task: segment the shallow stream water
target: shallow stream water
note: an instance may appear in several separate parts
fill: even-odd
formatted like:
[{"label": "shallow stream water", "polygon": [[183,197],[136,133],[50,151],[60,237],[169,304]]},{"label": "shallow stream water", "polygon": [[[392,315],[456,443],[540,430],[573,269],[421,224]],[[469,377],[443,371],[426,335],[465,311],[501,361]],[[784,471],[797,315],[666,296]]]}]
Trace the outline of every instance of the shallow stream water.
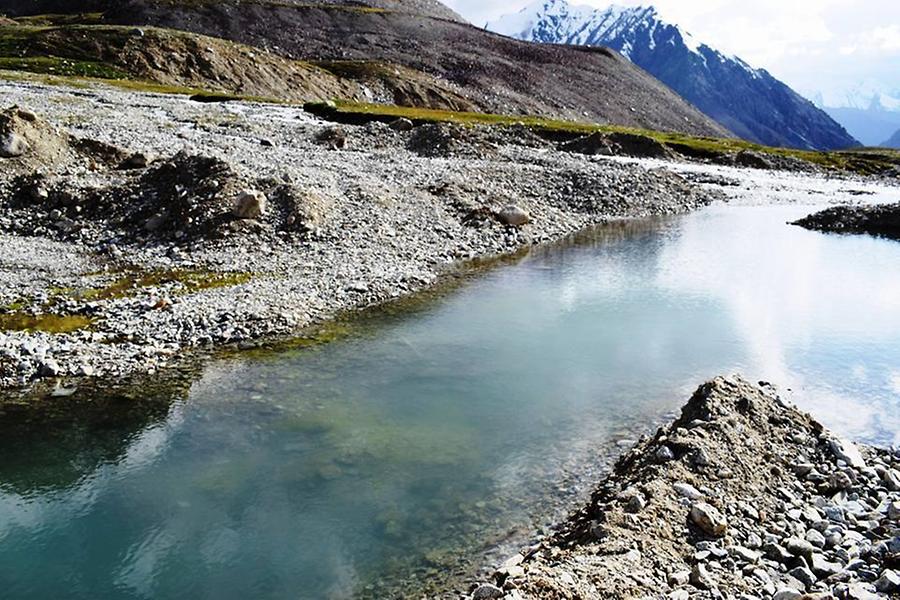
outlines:
[{"label": "shallow stream water", "polygon": [[715,207],[689,216],[603,227],[568,244],[538,250],[408,314],[369,316],[350,335],[326,345],[265,356],[246,356],[213,362],[166,414],[137,428],[105,430],[102,444],[90,435],[56,453],[35,440],[34,461],[0,466],[0,596],[8,598],[310,598],[389,597],[400,590],[439,589],[453,574],[462,576],[495,545],[528,543],[530,531],[581,498],[617,443],[650,431],[708,377],[736,372],[792,390],[790,398],[827,425],[854,439],[881,444],[900,444],[900,243],[869,238],[821,235],[784,224],[809,212],[808,208]]}]

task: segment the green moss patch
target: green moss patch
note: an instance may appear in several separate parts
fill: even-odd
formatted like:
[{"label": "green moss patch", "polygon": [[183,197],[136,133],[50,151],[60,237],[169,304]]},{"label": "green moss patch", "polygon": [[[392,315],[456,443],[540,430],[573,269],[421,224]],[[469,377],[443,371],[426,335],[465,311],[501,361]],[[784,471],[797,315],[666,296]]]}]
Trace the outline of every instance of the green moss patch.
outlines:
[{"label": "green moss patch", "polygon": [[18,312],[0,314],[0,329],[16,331],[36,332],[57,333],[55,334],[69,333],[90,327],[93,322],[91,318],[79,315],[33,314]]},{"label": "green moss patch", "polygon": [[562,139],[595,133],[625,133],[650,138],[684,155],[699,158],[713,158],[731,155],[747,150],[771,156],[802,160],[832,170],[862,174],[876,174],[886,172],[900,165],[900,153],[877,149],[857,149],[833,152],[822,152],[765,146],[733,138],[698,137],[680,133],[655,131],[620,126],[583,123],[533,116],[507,115],[414,108],[399,106],[338,101],[334,103],[309,103],[304,106],[307,111],[327,119],[357,124],[373,121],[387,122],[401,117],[409,119],[418,124],[429,123],[453,123],[462,125],[513,126],[524,126],[549,137]]},{"label": "green moss patch", "polygon": [[127,77],[126,73],[109,65],[90,61],[76,61],[55,57],[36,57],[20,58],[0,57],[0,69],[16,71],[26,71],[34,73],[66,76],[99,78],[104,79],[115,79]]},{"label": "green moss patch", "polygon": [[179,284],[179,293],[187,294],[212,289],[230,287],[247,283],[252,278],[252,274],[243,272],[219,272],[203,270],[161,269],[147,272],[139,271],[128,272],[107,286],[72,292],[72,295],[82,300],[93,301],[121,299],[135,295],[144,289],[173,284]]}]

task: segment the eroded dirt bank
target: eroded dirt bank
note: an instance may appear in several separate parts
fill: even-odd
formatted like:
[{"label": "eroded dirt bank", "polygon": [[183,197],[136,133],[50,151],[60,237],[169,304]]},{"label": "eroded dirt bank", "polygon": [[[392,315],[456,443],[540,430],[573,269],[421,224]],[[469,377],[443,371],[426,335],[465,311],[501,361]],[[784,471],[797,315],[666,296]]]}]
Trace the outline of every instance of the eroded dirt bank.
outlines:
[{"label": "eroded dirt bank", "polygon": [[772,387],[732,377],[718,378],[700,388],[682,410],[681,417],[623,455],[595,491],[588,506],[575,514],[545,541],[507,560],[489,582],[474,586],[469,597],[479,599],[707,598],[853,599],[897,596],[900,586],[900,452],[859,447],[827,431],[811,417],[784,403]]}]

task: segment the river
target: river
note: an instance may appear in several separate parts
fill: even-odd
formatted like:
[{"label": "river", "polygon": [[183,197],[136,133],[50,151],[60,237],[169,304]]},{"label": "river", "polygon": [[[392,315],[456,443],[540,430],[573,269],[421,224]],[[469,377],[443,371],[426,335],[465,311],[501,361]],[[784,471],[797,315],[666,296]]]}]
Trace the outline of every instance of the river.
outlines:
[{"label": "river", "polygon": [[737,372],[774,383],[825,424],[854,439],[884,445],[900,443],[900,244],[872,238],[822,235],[785,224],[810,212],[809,207],[717,207],[682,217],[615,224],[582,235],[568,243],[535,250],[409,312],[367,315],[332,343],[276,353],[231,357],[210,363],[164,417],[135,428],[107,431],[101,443],[87,435],[60,455],[34,441],[36,460],[0,467],[0,595],[10,598],[327,598],[384,597],[410,590],[439,590],[496,548],[528,543],[535,531],[581,500],[617,448],[654,427],[682,405],[694,388],[712,376]]}]

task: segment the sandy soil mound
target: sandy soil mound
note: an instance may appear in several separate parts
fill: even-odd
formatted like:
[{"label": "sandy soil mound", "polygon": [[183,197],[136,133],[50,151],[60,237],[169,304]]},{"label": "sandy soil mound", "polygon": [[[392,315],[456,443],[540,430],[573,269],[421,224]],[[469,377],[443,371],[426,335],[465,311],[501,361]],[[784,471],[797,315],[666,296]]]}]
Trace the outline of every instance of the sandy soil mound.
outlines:
[{"label": "sandy soil mound", "polygon": [[900,555],[900,455],[858,447],[827,432],[809,416],[784,404],[767,385],[756,386],[737,378],[719,378],[701,387],[684,408],[679,419],[625,454],[595,492],[588,507],[572,517],[555,538],[535,549],[530,557],[515,556],[498,571],[496,581],[474,590],[473,597],[565,599],[612,598],[878,598],[900,591],[900,579],[895,571]]},{"label": "sandy soil mound", "polygon": [[57,164],[65,160],[70,152],[68,135],[54,127],[27,109],[14,106],[0,111],[0,164],[6,170],[19,172],[39,167]]}]

